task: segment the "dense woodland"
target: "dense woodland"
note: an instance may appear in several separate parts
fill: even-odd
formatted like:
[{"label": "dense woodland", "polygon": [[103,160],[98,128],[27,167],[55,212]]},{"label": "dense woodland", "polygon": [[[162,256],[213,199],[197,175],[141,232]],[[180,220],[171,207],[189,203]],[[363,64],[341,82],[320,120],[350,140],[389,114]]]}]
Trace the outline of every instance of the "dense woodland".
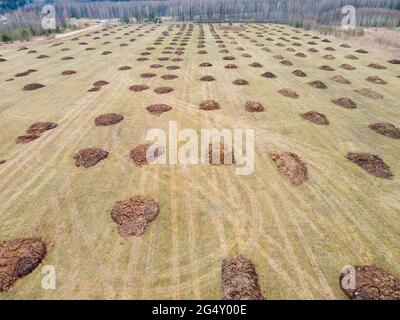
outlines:
[{"label": "dense woodland", "polygon": [[133,1],[119,1],[61,0],[45,1],[22,0],[14,1],[6,0],[0,2],[0,9],[7,18],[7,24],[0,25],[0,33],[9,32],[14,32],[14,37],[22,38],[15,34],[15,30],[25,30],[25,35],[35,35],[42,32],[41,27],[41,9],[45,3],[53,3],[56,8],[58,24],[61,29],[68,27],[67,22],[69,18],[114,19],[116,18],[126,22],[132,20],[140,22],[159,22],[164,17],[169,17],[177,21],[212,22],[242,22],[249,21],[282,23],[313,30],[321,25],[339,25],[342,18],[341,7],[351,4],[357,8],[357,25],[369,27],[379,26],[400,27],[400,0],[167,0],[153,1],[149,0]]}]

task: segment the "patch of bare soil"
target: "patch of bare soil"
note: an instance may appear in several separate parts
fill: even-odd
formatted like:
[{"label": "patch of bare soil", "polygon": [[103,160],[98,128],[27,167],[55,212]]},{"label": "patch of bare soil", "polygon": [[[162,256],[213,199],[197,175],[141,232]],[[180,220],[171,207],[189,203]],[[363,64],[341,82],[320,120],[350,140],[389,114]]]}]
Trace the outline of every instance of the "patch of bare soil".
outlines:
[{"label": "patch of bare soil", "polygon": [[166,94],[171,92],[175,90],[174,89],[170,87],[156,87],[158,88],[154,89],[154,93],[155,92],[158,94]]},{"label": "patch of bare soil", "polygon": [[31,83],[33,84],[28,84],[25,86],[24,86],[23,90],[26,91],[31,91],[39,89],[44,87],[45,86],[39,83]]},{"label": "patch of bare soil", "polygon": [[369,126],[369,128],[370,128],[376,132],[385,136],[395,139],[400,139],[400,130],[396,128],[393,124],[387,123],[376,123]]},{"label": "patch of bare soil", "polygon": [[388,63],[393,64],[400,64],[400,59],[391,59],[393,60],[389,60]]},{"label": "patch of bare soil", "polygon": [[356,69],[356,68],[348,64],[343,64],[339,67],[345,70],[351,70],[349,71],[354,70]]},{"label": "patch of bare soil", "polygon": [[89,148],[81,150],[79,152],[75,154],[73,158],[76,160],[75,163],[77,167],[83,167],[87,168],[95,165],[102,160],[106,159],[108,157],[109,153],[106,151],[102,149],[98,148]]},{"label": "patch of bare soil", "polygon": [[219,151],[217,146],[216,148],[212,143],[209,146],[207,158],[208,163],[214,165],[225,165],[234,164],[235,162],[234,154],[233,150],[233,146],[229,147],[229,149],[225,150],[225,145],[222,143],[218,143],[219,149]]},{"label": "patch of bare soil", "polygon": [[253,101],[249,101],[247,102],[246,103],[245,108],[247,112],[255,113],[256,112],[263,112],[265,110],[262,104],[258,102]]},{"label": "patch of bare soil", "polygon": [[376,63],[372,63],[367,66],[374,69],[380,69],[378,70],[387,69],[386,67],[380,64]]},{"label": "patch of bare soil", "polygon": [[220,104],[213,100],[205,100],[207,101],[203,101],[200,105],[200,109],[203,110],[207,111],[212,110],[216,110],[220,109]]},{"label": "patch of bare soil", "polygon": [[371,89],[367,88],[363,88],[363,89],[356,90],[354,91],[365,97],[370,98],[375,100],[382,99],[383,99],[383,96],[375,91]]},{"label": "patch of bare soil", "polygon": [[238,85],[247,85],[249,84],[248,81],[247,81],[243,79],[237,79],[233,81],[233,84]]},{"label": "patch of bare soil", "polygon": [[146,85],[133,85],[129,87],[129,90],[135,92],[139,92],[144,91],[149,89],[150,88]]},{"label": "patch of bare soil", "polygon": [[6,241],[0,244],[0,293],[8,291],[16,282],[19,279],[29,274],[34,270],[35,270],[45,257],[47,252],[45,243],[41,239],[31,238],[22,238],[13,240]]},{"label": "patch of bare soil", "polygon": [[142,78],[152,78],[156,76],[156,74],[154,73],[143,73],[139,76]]},{"label": "patch of bare soil", "polygon": [[320,89],[326,89],[327,87],[323,82],[319,80],[314,80],[316,81],[309,82],[309,86],[310,85],[315,88]]},{"label": "patch of bare soil", "polygon": [[343,84],[351,84],[351,82],[343,77],[339,75],[337,75],[331,78],[331,79],[336,82]]},{"label": "patch of bare soil", "polygon": [[306,164],[302,162],[298,155],[288,152],[274,152],[271,156],[274,161],[275,161],[278,168],[281,173],[288,177],[293,185],[300,185],[308,179],[308,174]]},{"label": "patch of bare soil", "polygon": [[169,111],[173,108],[165,104],[152,104],[146,108],[149,113],[153,115],[159,116],[164,113]]},{"label": "patch of bare soil", "polygon": [[99,116],[95,118],[95,122],[96,126],[108,126],[116,124],[122,121],[124,118],[122,114],[112,113],[108,113]]},{"label": "patch of bare soil", "polygon": [[347,109],[353,109],[357,108],[357,104],[349,98],[341,97],[341,98],[333,100],[331,101],[335,104]]},{"label": "patch of bare soil", "polygon": [[211,82],[211,81],[215,81],[216,79],[214,77],[210,76],[204,76],[200,78],[200,81]]},{"label": "patch of bare soil", "polygon": [[94,83],[93,84],[94,87],[102,87],[109,84],[109,82],[103,80],[99,80],[101,81],[98,81]]},{"label": "patch of bare soil", "polygon": [[329,125],[329,122],[325,115],[314,111],[312,111],[305,113],[301,113],[300,116],[316,124],[321,125]]},{"label": "patch of bare soil", "polygon": [[335,71],[335,69],[330,66],[326,65],[321,66],[319,68],[320,70],[329,71]]},{"label": "patch of bare soil", "polygon": [[67,75],[71,75],[77,73],[76,71],[72,70],[66,70],[62,72],[61,75],[66,76]]},{"label": "patch of bare soil", "polygon": [[117,225],[118,231],[121,236],[125,238],[127,237],[138,236],[144,234],[149,224],[155,220],[159,214],[160,210],[158,203],[153,200],[152,198],[139,195],[132,198],[126,201],[119,201],[110,213],[113,220]]},{"label": "patch of bare soil", "polygon": [[222,261],[221,278],[221,292],[224,300],[263,300],[264,298],[262,295],[258,281],[258,277],[255,266],[251,260],[242,256],[236,256],[238,257],[226,258]]},{"label": "patch of bare soil", "polygon": [[224,67],[227,69],[237,69],[238,67],[234,64],[229,64]]},{"label": "patch of bare soil", "polygon": [[206,62],[202,63],[198,66],[203,67],[209,67],[214,66],[210,63]]},{"label": "patch of bare soil", "polygon": [[[151,159],[155,159],[163,154],[164,154],[165,150],[157,146],[150,143],[146,143],[148,144],[143,144],[139,145],[130,151],[130,158],[132,159],[136,166],[141,166],[149,164],[149,160],[150,160],[150,164],[152,161]],[[148,158],[148,151],[149,153],[149,159]]]},{"label": "patch of bare soil", "polygon": [[342,272],[339,277],[339,284],[344,293],[352,300],[400,300],[400,279],[387,272],[383,269],[377,266],[371,265],[366,265],[362,266],[355,266],[355,288],[351,289],[343,288],[342,283],[346,274]]},{"label": "patch of bare soil", "polygon": [[130,70],[133,68],[129,66],[122,66],[117,70],[124,71]]},{"label": "patch of bare soil", "polygon": [[390,180],[393,176],[390,170],[390,168],[378,155],[374,155],[369,153],[348,153],[347,159],[357,164],[369,173],[377,177],[385,178]]},{"label": "patch of bare soil", "polygon": [[386,81],[377,76],[371,76],[365,79],[369,82],[371,82],[377,84],[386,85],[387,83]]}]

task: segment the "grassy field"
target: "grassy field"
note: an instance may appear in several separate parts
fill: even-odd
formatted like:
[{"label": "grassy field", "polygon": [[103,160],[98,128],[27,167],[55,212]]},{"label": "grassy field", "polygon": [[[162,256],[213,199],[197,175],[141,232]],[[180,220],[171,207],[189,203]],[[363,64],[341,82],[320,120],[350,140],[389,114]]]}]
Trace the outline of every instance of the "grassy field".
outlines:
[{"label": "grassy field", "polygon": [[[400,276],[400,142],[375,133],[368,126],[376,122],[388,122],[400,126],[400,66],[387,63],[392,57],[367,48],[368,54],[354,53],[360,47],[342,48],[338,40],[327,43],[317,39],[315,47],[308,44],[312,37],[287,26],[252,24],[232,30],[214,26],[230,53],[221,53],[208,25],[203,25],[207,54],[198,54],[199,25],[195,25],[181,62],[157,61],[160,56],[177,57],[161,53],[180,29],[174,27],[161,45],[154,45],[155,39],[168,29],[167,25],[118,27],[74,41],[66,38],[61,46],[52,47],[48,44],[29,45],[38,53],[33,54],[6,47],[0,47],[0,53],[6,61],[0,63],[0,159],[8,160],[0,168],[0,241],[23,237],[42,237],[48,245],[48,254],[42,265],[53,265],[57,272],[57,290],[43,290],[41,286],[41,266],[6,293],[0,295],[0,299],[165,299],[220,299],[220,271],[222,258],[243,253],[255,262],[264,296],[271,299],[345,299],[338,285],[338,274],[344,265],[376,263],[395,275]],[[184,166],[157,165],[136,167],[129,157],[130,150],[144,142],[147,131],[152,128],[167,129],[169,120],[177,120],[179,128],[255,128],[255,172],[249,176],[236,176],[234,166]],[[150,196],[160,204],[160,214],[142,237],[121,239],[109,214],[116,202],[138,194]],[[269,155],[277,150],[297,153],[308,166],[309,180],[300,186],[294,186],[277,169]],[[374,177],[344,157],[349,152],[370,152],[379,155],[391,168],[395,179],[389,180]],[[75,167],[73,156],[80,149],[97,146],[111,152],[107,159],[88,169]],[[29,144],[16,144],[15,140],[31,123],[50,120],[59,126]],[[107,112],[122,113],[126,119],[117,125],[101,128],[95,126],[94,117]],[[319,126],[301,118],[298,114],[312,110],[325,114],[330,122],[330,126]],[[151,115],[144,109],[152,103],[165,103],[174,108],[160,117]],[[342,96],[350,98],[358,104],[358,109],[347,110],[330,102]],[[247,113],[244,106],[248,100],[260,101],[266,109],[264,113]],[[208,112],[199,110],[199,104],[208,98],[218,101],[222,109]],[[354,92],[362,88],[372,88],[384,96],[383,100],[373,100]],[[283,87],[298,91],[299,99],[290,99],[278,93]],[[98,92],[86,92],[100,79],[111,83]],[[151,89],[137,94],[127,89],[134,84],[147,84]],[[30,93],[21,89],[34,81],[46,86]],[[175,91],[162,95],[154,93],[154,88],[165,85],[173,87]],[[6,82],[17,73],[29,69],[39,70],[31,75]],[[329,87],[325,90],[313,88],[307,82],[320,79]],[[376,75],[387,81],[387,85],[372,84],[364,79]],[[333,75],[341,75],[352,82],[350,86],[330,80]],[[156,47],[146,61],[135,60],[150,46]],[[293,66],[282,65],[273,56],[280,54],[291,61]],[[231,82],[237,78],[247,79],[249,86],[237,86]],[[380,71],[366,66],[371,63],[381,63],[388,68]],[[198,80],[204,75],[213,75],[217,81],[207,83]],[[143,72],[157,72],[157,77],[146,79],[139,78]],[[349,72],[338,67],[348,62],[358,69]],[[309,76],[300,79],[291,73],[298,68]],[[259,76],[266,71],[273,72],[278,78],[270,79]],[[337,70],[331,73],[317,68],[322,65],[329,65]],[[166,81],[160,75],[177,74],[178,79]],[[63,70],[76,70],[76,75],[60,76]],[[170,71],[165,68],[170,65],[180,65],[180,70]],[[230,70],[223,67],[234,62],[239,68]],[[358,60],[344,59],[350,53],[359,56]],[[324,60],[324,54],[334,54],[335,60]],[[211,68],[198,67],[203,62],[213,63]],[[128,71],[118,71],[124,64],[133,67]],[[163,64],[164,68],[150,69],[153,63]],[[249,67],[252,62],[262,63],[262,68]],[[235,56],[235,61],[222,60],[227,55]],[[296,52],[304,52],[306,58],[295,57]],[[49,55],[48,59],[35,59],[40,54]],[[63,56],[73,56],[74,60],[62,61]],[[113,51],[109,56],[100,55],[105,50]],[[307,52],[310,47],[318,49],[317,53]],[[329,45],[337,51],[324,51]],[[293,46],[295,52],[286,51]]]}]

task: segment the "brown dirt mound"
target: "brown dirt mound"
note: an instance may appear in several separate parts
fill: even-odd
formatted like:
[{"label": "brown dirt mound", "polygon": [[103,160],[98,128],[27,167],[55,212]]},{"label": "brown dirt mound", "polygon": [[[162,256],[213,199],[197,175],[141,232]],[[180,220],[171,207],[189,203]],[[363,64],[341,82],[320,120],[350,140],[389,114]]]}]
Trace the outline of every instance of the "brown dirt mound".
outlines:
[{"label": "brown dirt mound", "polygon": [[171,74],[167,74],[160,77],[165,80],[172,80],[178,78],[178,76],[176,75]]},{"label": "brown dirt mound", "polygon": [[355,266],[355,283],[356,287],[353,289],[342,288],[342,283],[343,279],[346,275],[345,273],[341,273],[339,277],[339,284],[344,293],[352,300],[400,300],[400,279],[387,272],[383,269],[377,266],[371,265],[372,266],[365,265],[363,266]]},{"label": "brown dirt mound", "polygon": [[66,76],[67,75],[71,75],[77,73],[76,71],[72,70],[66,70],[62,72],[61,75]]},{"label": "brown dirt mound", "polygon": [[292,73],[295,75],[299,77],[307,77],[307,74],[301,70],[296,70]]},{"label": "brown dirt mound", "polygon": [[249,84],[248,81],[247,81],[243,79],[237,79],[233,81],[233,84],[238,85],[247,85]]},{"label": "brown dirt mound", "polygon": [[31,125],[26,131],[29,134],[39,134],[39,135],[46,131],[51,130],[57,127],[57,124],[50,122],[39,122]]},{"label": "brown dirt mound", "polygon": [[351,82],[343,77],[339,75],[337,75],[331,78],[331,79],[336,82],[343,84],[351,84]]},{"label": "brown dirt mound", "polygon": [[75,154],[73,158],[76,160],[75,163],[77,167],[83,167],[87,168],[95,165],[102,160],[106,159],[108,157],[109,153],[106,151],[102,149],[98,148],[89,148],[81,150],[79,152]]},{"label": "brown dirt mound", "polygon": [[316,124],[323,125],[328,125],[329,123],[325,115],[314,111],[310,111],[310,112],[300,114],[300,116]]},{"label": "brown dirt mound", "polygon": [[345,70],[355,70],[356,68],[348,64],[343,64],[339,67]]},{"label": "brown dirt mound", "polygon": [[89,89],[88,92],[97,92],[101,90],[101,87],[93,87]]},{"label": "brown dirt mound", "polygon": [[314,53],[318,52],[318,50],[314,48],[310,48],[309,50],[308,48],[308,51]]},{"label": "brown dirt mound", "polygon": [[304,58],[308,57],[304,54],[305,53],[300,52],[298,54],[297,52],[295,56],[297,57]]},{"label": "brown dirt mound", "polygon": [[392,179],[393,175],[390,170],[390,168],[378,155],[374,155],[369,153],[348,153],[347,159],[357,164],[369,173],[377,177]]},{"label": "brown dirt mound", "polygon": [[100,55],[108,55],[113,53],[110,51],[105,51]]},{"label": "brown dirt mound", "polygon": [[367,54],[368,52],[368,51],[364,49],[359,49],[357,50],[354,51],[358,53]]},{"label": "brown dirt mound", "polygon": [[8,161],[3,159],[1,160],[0,161],[0,165],[5,163]]},{"label": "brown dirt mound", "polygon": [[101,81],[98,81],[94,83],[93,84],[94,87],[101,87],[109,84],[109,82],[103,80],[99,80]]},{"label": "brown dirt mound", "polygon": [[351,54],[347,55],[344,57],[347,59],[355,60],[360,59],[358,57]]},{"label": "brown dirt mound", "polygon": [[156,76],[156,74],[154,73],[143,73],[139,76],[142,78],[152,78]]},{"label": "brown dirt mound", "polygon": [[36,72],[38,71],[34,69],[30,69],[24,72],[18,73],[14,76],[17,77],[24,77],[29,75],[34,72]]},{"label": "brown dirt mound", "polygon": [[74,58],[70,56],[66,56],[68,57],[64,57],[61,59],[62,61],[73,60]]},{"label": "brown dirt mound", "polygon": [[315,81],[309,82],[309,86],[310,85],[315,88],[320,89],[326,89],[327,87],[322,81],[316,80]]},{"label": "brown dirt mound", "polygon": [[39,59],[49,58],[49,56],[45,55],[40,55],[36,58]]},{"label": "brown dirt mound", "polygon": [[146,85],[133,85],[129,87],[129,90],[135,92],[140,92],[146,90],[147,90],[150,88]]},{"label": "brown dirt mound", "polygon": [[400,59],[391,59],[393,60],[389,60],[388,63],[393,64],[400,64]]},{"label": "brown dirt mound", "polygon": [[152,105],[151,105],[146,108],[149,113],[153,115],[159,116],[164,113],[169,111],[173,108],[165,104],[154,104]]},{"label": "brown dirt mound", "polygon": [[210,63],[206,62],[204,63],[202,63],[198,66],[203,67],[209,67],[214,66]]},{"label": "brown dirt mound", "polygon": [[223,60],[235,60],[235,57],[231,56],[227,56],[223,57]]},{"label": "brown dirt mound", "polygon": [[213,144],[209,144],[209,147],[207,160],[209,164],[216,165],[225,165],[234,164],[235,162],[234,153],[230,150],[225,151],[225,147],[223,143],[219,143],[219,151],[218,153],[218,148],[213,148]]},{"label": "brown dirt mound", "polygon": [[156,87],[158,88],[154,89],[154,93],[155,92],[158,94],[166,94],[171,92],[175,90],[174,89],[170,87]]},{"label": "brown dirt mound", "polygon": [[180,69],[180,67],[175,65],[170,65],[172,66],[169,66],[165,69],[172,70],[176,70]]},{"label": "brown dirt mound", "polygon": [[307,168],[305,164],[301,160],[298,155],[288,152],[276,152],[271,155],[272,158],[276,163],[280,172],[287,176],[290,180],[293,185],[300,185],[308,179],[307,172]]},{"label": "brown dirt mound", "polygon": [[238,67],[234,64],[229,64],[224,67],[227,69],[237,69]]},{"label": "brown dirt mound", "polygon": [[387,123],[376,123],[369,126],[369,128],[370,128],[378,133],[391,138],[396,139],[400,139],[400,130],[396,128],[393,124]]},{"label": "brown dirt mound", "polygon": [[293,65],[290,61],[286,60],[284,60],[280,62],[282,64],[288,66],[292,66]]},{"label": "brown dirt mound", "polygon": [[220,104],[213,100],[205,100],[207,101],[203,101],[200,105],[200,109],[203,110],[209,111],[210,110],[216,110],[220,109]]},{"label": "brown dirt mound", "polygon": [[347,44],[343,44],[341,45],[340,46],[340,47],[345,48],[351,48],[351,46]]},{"label": "brown dirt mound", "polygon": [[254,62],[250,64],[251,67],[260,68],[264,66],[262,64],[257,62]]},{"label": "brown dirt mound", "polygon": [[154,68],[161,68],[164,66],[160,64],[153,64],[149,67]]},{"label": "brown dirt mound", "polygon": [[354,91],[365,97],[370,98],[375,100],[382,99],[383,99],[383,96],[375,91],[371,89],[367,88],[363,88],[363,89],[356,90]]},{"label": "brown dirt mound", "polygon": [[285,89],[280,90],[279,93],[284,96],[287,97],[296,99],[300,97],[299,96],[298,93],[290,89],[285,88]]},{"label": "brown dirt mound", "polygon": [[222,263],[221,278],[221,292],[224,300],[263,300],[263,298],[258,281],[258,276],[253,262],[248,258],[241,256],[224,259]]},{"label": "brown dirt mound", "polygon": [[129,66],[122,66],[117,70],[124,71],[130,70],[133,68]]},{"label": "brown dirt mound", "polygon": [[144,57],[140,57],[135,60],[140,61],[145,61],[150,60],[148,58]]},{"label": "brown dirt mound", "polygon": [[335,69],[327,65],[324,65],[319,67],[320,70],[329,71],[334,71]]},{"label": "brown dirt mound", "polygon": [[356,103],[352,101],[352,100],[348,98],[343,97],[338,99],[332,100],[332,102],[337,105],[338,105],[347,109],[353,109],[357,108],[357,107]]},{"label": "brown dirt mound", "polygon": [[377,76],[371,76],[365,79],[369,82],[371,82],[377,84],[386,85],[387,83],[386,81]]},{"label": "brown dirt mound", "polygon": [[28,134],[17,137],[16,142],[18,144],[26,144],[32,141],[37,139],[41,136],[40,133],[32,133]]},{"label": "brown dirt mound", "polygon": [[246,102],[245,108],[247,112],[252,112],[250,113],[259,112],[263,112],[265,110],[262,104],[258,102],[253,101],[250,101]]},{"label": "brown dirt mound", "polygon": [[210,76],[204,76],[200,78],[200,81],[211,82],[211,81],[215,81],[216,79],[214,77]]},{"label": "brown dirt mound", "polygon": [[3,58],[0,58],[0,62],[4,62],[8,60],[5,59]]},{"label": "brown dirt mound", "polygon": [[119,201],[111,211],[111,216],[113,220],[117,225],[119,234],[123,237],[139,236],[144,234],[149,224],[156,219],[160,211],[159,205],[151,198],[138,195],[126,201]]},{"label": "brown dirt mound", "polygon": [[6,292],[15,284],[17,280],[31,273],[42,261],[46,255],[47,252],[45,243],[41,239],[29,238],[17,239],[4,242],[0,244],[0,292]]},{"label": "brown dirt mound", "polygon": [[111,113],[107,113],[99,116],[95,118],[95,122],[96,126],[108,126],[116,124],[122,121],[124,118],[122,114]]},{"label": "brown dirt mound", "polygon": [[384,69],[386,69],[386,67],[380,64],[376,63],[372,63],[368,65],[368,67],[381,70]]},{"label": "brown dirt mound", "polygon": [[266,72],[260,75],[263,77],[268,78],[273,79],[271,78],[276,78],[276,75],[271,72]]},{"label": "brown dirt mound", "polygon": [[37,83],[31,83],[33,84],[29,84],[25,86],[24,86],[23,90],[26,91],[31,91],[39,89],[44,87],[44,85]]},{"label": "brown dirt mound", "polygon": [[152,157],[153,155],[154,159],[162,155],[162,154],[166,151],[150,143],[146,143],[148,144],[143,144],[139,145],[132,150],[131,149],[130,157],[134,162],[136,166],[141,166],[149,164],[147,157],[147,153],[150,147],[152,147],[153,152]]}]

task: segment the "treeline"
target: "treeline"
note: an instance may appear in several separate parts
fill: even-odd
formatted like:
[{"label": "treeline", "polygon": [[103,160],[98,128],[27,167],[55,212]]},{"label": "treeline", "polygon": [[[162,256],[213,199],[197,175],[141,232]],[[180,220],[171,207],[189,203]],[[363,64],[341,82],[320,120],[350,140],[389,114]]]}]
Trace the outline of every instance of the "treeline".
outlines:
[{"label": "treeline", "polygon": [[[287,24],[308,29],[314,29],[321,25],[339,25],[342,19],[341,8],[346,5],[354,5],[357,9],[357,25],[367,27],[383,26],[400,27],[400,0],[205,0],[123,1],[56,0],[50,1],[20,1],[12,1],[22,3],[28,2],[23,7],[6,14],[8,20],[6,25],[0,25],[0,34],[6,32],[14,32],[20,29],[29,30],[30,35],[42,32],[41,27],[41,9],[45,3],[52,3],[56,6],[57,19],[59,28],[67,27],[67,21],[71,18],[110,19],[119,19],[126,22],[133,20],[139,22],[160,22],[159,17],[168,17],[173,20],[178,21],[211,22],[244,22],[248,21],[261,22],[269,22]],[[0,1],[1,4],[9,1]]]}]

